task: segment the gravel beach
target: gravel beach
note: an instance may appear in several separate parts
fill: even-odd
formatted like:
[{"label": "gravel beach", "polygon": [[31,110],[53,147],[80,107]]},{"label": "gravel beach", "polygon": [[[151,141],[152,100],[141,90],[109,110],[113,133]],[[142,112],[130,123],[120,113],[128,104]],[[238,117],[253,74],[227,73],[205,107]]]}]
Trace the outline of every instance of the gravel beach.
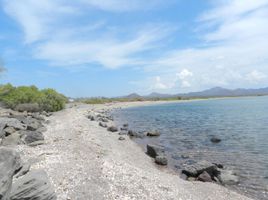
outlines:
[{"label": "gravel beach", "polygon": [[165,167],[160,167],[156,166],[152,159],[144,153],[142,149],[127,136],[123,136],[126,140],[119,140],[118,133],[107,132],[106,128],[100,127],[98,122],[89,120],[87,117],[90,111],[96,112],[103,111],[115,108],[146,105],[152,102],[134,102],[132,103],[119,103],[100,105],[70,105],[62,111],[55,113],[50,117],[48,117],[47,130],[44,134],[46,144],[34,147],[23,145],[18,146],[18,150],[21,154],[21,158],[32,161],[32,169],[45,169],[53,185],[59,200],[112,200],[116,199],[123,200],[133,199],[146,200],[239,200],[247,200],[250,198],[245,197],[216,184],[211,183],[191,182],[182,179],[176,174]]}]

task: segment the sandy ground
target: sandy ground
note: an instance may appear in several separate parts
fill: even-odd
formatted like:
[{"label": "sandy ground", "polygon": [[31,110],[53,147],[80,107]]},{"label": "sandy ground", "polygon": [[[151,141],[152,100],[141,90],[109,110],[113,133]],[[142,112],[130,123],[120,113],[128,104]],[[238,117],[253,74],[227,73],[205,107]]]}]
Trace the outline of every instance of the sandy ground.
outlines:
[{"label": "sandy ground", "polygon": [[149,102],[141,103],[123,103],[93,106],[89,105],[80,105],[68,108],[55,114],[47,119],[51,122],[46,126],[48,130],[44,133],[46,144],[36,147],[19,146],[19,150],[24,158],[33,161],[32,168],[44,168],[47,172],[54,186],[59,200],[100,200],[104,199],[109,200],[127,200],[131,199],[144,200],[228,200],[247,200],[247,198],[218,185],[210,183],[189,182],[183,180],[176,174],[170,171],[164,167],[160,168],[155,165],[152,159],[145,154],[141,148],[127,137],[126,140],[120,141],[117,133],[111,133],[98,126],[98,122],[89,120],[86,117],[89,111],[93,109],[97,111],[101,109],[105,109],[152,104]]}]

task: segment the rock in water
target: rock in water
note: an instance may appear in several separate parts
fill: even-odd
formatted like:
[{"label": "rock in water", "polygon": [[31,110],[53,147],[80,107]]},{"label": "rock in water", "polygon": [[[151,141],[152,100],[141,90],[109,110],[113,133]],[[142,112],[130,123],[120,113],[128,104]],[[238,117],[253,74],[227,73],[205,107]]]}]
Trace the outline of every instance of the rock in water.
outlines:
[{"label": "rock in water", "polygon": [[221,141],[221,139],[216,137],[213,137],[209,140],[213,143],[220,143]]},{"label": "rock in water", "polygon": [[146,135],[150,137],[160,136],[160,132],[156,131],[150,131],[149,133],[148,131]]},{"label": "rock in water", "polygon": [[107,128],[108,131],[113,132],[117,132],[118,130],[118,128],[114,126],[111,126]]},{"label": "rock in water", "polygon": [[161,165],[167,165],[168,161],[166,157],[167,156],[161,155],[160,156],[156,156],[155,161],[156,164]]},{"label": "rock in water", "polygon": [[41,170],[34,170],[20,178],[16,180],[12,187],[11,193],[10,200],[56,200],[56,195],[51,185],[48,177],[45,171]]},{"label": "rock in water", "polygon": [[198,182],[199,181],[206,182],[213,182],[213,181],[210,175],[205,171],[197,177]]},{"label": "rock in water", "polygon": [[197,177],[205,171],[213,178],[213,177],[217,177],[219,174],[220,173],[216,165],[213,164],[209,162],[205,161],[201,161],[192,165],[186,166],[186,168],[182,170],[182,173],[185,174],[190,177]]},{"label": "rock in water", "polygon": [[163,155],[164,155],[164,148],[160,146],[151,144],[147,144],[147,153],[150,157],[155,158],[158,156]]},{"label": "rock in water", "polygon": [[232,171],[228,170],[220,170],[220,173],[218,177],[219,181],[224,185],[235,185],[239,183],[239,180],[238,176],[235,175]]},{"label": "rock in water", "polygon": [[9,200],[12,182],[13,175],[21,168],[21,161],[19,155],[14,151],[8,148],[1,147],[0,150],[0,199],[3,200]]}]

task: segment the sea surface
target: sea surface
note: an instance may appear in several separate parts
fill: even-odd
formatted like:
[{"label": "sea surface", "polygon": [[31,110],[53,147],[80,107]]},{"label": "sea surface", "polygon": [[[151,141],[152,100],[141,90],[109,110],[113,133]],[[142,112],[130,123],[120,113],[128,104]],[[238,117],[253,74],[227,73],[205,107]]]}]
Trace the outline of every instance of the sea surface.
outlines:
[{"label": "sea surface", "polygon": [[[268,200],[268,97],[254,97],[232,98],[204,100],[146,106],[128,108],[114,111],[113,115],[117,124],[129,123],[130,129],[137,131],[159,130],[162,136],[155,138],[135,139],[138,143],[144,146],[148,143],[153,143],[161,145],[165,147],[169,157],[169,166],[179,172],[183,166],[201,160],[206,160],[211,162],[220,163],[229,169],[233,170],[240,178],[240,184],[235,186],[227,186],[239,192],[256,199],[264,200]],[[210,140],[214,135],[222,140],[219,144],[213,144]]]}]

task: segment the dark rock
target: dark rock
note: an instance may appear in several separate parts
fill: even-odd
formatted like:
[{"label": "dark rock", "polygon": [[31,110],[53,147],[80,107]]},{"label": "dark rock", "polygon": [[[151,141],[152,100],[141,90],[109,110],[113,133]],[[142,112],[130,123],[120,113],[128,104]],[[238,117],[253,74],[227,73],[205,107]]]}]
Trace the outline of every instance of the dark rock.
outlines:
[{"label": "dark rock", "polygon": [[21,161],[19,155],[14,151],[12,149],[1,147],[0,150],[0,195],[0,199],[3,200],[9,200],[12,182],[13,175],[21,168]]},{"label": "dark rock", "polygon": [[148,131],[146,135],[150,137],[160,136],[160,132],[156,131],[150,131],[149,133]]},{"label": "dark rock", "polygon": [[121,127],[120,130],[125,131],[129,130],[128,129],[128,127]]},{"label": "dark rock", "polygon": [[219,171],[216,165],[213,164],[209,162],[205,161],[200,161],[200,162],[190,165],[186,166],[185,169],[182,170],[182,174],[183,173],[190,177],[197,177],[205,171],[213,178],[213,177],[217,177],[220,172]]},{"label": "dark rock", "polygon": [[130,137],[141,138],[145,137],[144,133],[140,132],[137,132],[130,130],[129,129],[128,134]]},{"label": "dark rock", "polygon": [[209,140],[213,143],[220,143],[221,141],[222,140],[216,137],[213,137]]},{"label": "dark rock", "polygon": [[124,126],[122,127],[126,127],[125,128],[129,126],[127,123],[122,125]]},{"label": "dark rock", "polygon": [[104,127],[102,128],[107,128],[107,124],[102,122],[99,122],[99,126]]},{"label": "dark rock", "polygon": [[157,156],[164,155],[165,150],[164,149],[163,147],[156,145],[151,144],[147,144],[147,154],[151,157],[156,158]]},{"label": "dark rock", "polygon": [[166,156],[162,155],[158,156],[156,156],[155,161],[156,164],[161,165],[167,165],[168,161]]},{"label": "dark rock", "polygon": [[221,184],[222,183],[224,185],[235,185],[239,183],[239,179],[238,176],[233,173],[233,171],[227,170],[220,170],[220,175],[219,173],[218,178]]},{"label": "dark rock", "polygon": [[45,171],[41,170],[33,170],[22,177],[16,180],[12,187],[10,200],[56,200],[56,196],[54,191],[51,185],[48,177]]},{"label": "dark rock", "polygon": [[89,115],[88,118],[89,119],[92,121],[95,121],[95,117],[93,115]]},{"label": "dark rock", "polygon": [[109,120],[103,117],[98,119],[98,120],[102,122],[106,122],[105,123],[109,122]]},{"label": "dark rock", "polygon": [[114,126],[111,126],[107,128],[108,131],[113,132],[117,132],[118,130],[118,128]]},{"label": "dark rock", "polygon": [[125,140],[125,138],[121,136],[122,137],[117,138],[122,141],[123,140]]},{"label": "dark rock", "polygon": [[38,141],[43,141],[44,139],[44,137],[42,133],[41,132],[33,131],[25,131],[23,137],[22,135],[23,141],[27,144],[28,144]]},{"label": "dark rock", "polygon": [[207,182],[213,182],[213,181],[210,175],[205,171],[204,172],[200,174],[197,178],[198,181]]},{"label": "dark rock", "polygon": [[225,167],[221,164],[213,163],[215,165],[220,169],[223,169]]}]

